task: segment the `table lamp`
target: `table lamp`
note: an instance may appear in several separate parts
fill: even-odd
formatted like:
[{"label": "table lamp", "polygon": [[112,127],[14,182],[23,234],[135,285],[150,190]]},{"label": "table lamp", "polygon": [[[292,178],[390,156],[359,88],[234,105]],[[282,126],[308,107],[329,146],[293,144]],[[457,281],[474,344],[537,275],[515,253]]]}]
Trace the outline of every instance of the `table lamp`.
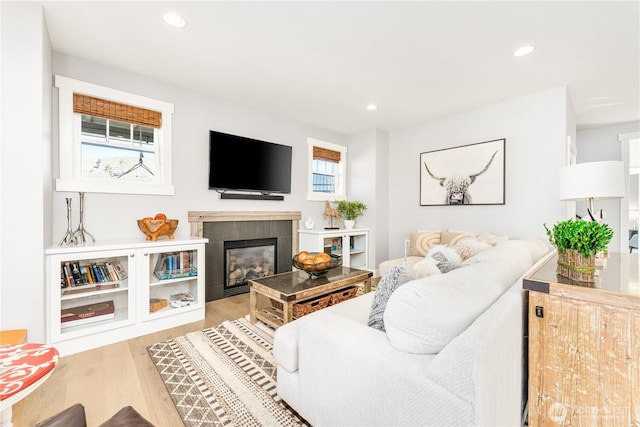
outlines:
[{"label": "table lamp", "polygon": [[593,221],[596,220],[594,213],[594,199],[608,199],[621,198],[625,196],[624,175],[624,167],[622,161],[601,161],[595,162],[583,163],[562,167],[560,173],[560,200],[570,200],[574,201],[589,200],[589,213]]}]

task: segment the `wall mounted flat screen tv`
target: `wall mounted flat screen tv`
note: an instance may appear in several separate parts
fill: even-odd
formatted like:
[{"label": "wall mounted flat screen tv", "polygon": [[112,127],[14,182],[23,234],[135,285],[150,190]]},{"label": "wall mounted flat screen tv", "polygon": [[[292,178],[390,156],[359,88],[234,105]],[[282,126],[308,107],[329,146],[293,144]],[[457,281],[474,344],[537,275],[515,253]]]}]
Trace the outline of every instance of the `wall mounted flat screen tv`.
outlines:
[{"label": "wall mounted flat screen tv", "polygon": [[263,194],[278,193],[283,193],[287,194],[291,192],[291,181],[292,147],[264,141],[243,137],[210,130],[209,179],[209,189],[214,189],[220,191],[232,190],[245,191],[255,191]]}]

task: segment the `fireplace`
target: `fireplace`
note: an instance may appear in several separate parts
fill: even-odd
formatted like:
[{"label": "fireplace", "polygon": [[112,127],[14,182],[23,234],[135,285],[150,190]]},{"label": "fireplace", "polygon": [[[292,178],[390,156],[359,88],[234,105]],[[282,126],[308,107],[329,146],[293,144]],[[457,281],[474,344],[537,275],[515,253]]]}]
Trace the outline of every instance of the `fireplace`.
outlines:
[{"label": "fireplace", "polygon": [[220,299],[243,292],[248,292],[249,286],[229,287],[225,289],[227,282],[225,275],[227,269],[225,256],[226,252],[224,244],[231,241],[249,241],[259,239],[277,239],[274,259],[275,273],[282,273],[292,270],[292,256],[298,251],[298,230],[301,213],[296,211],[189,211],[189,220],[191,227],[192,236],[204,237],[209,240],[205,245],[205,296],[207,302]]},{"label": "fireplace", "polygon": [[277,266],[277,238],[237,240],[224,242],[224,281],[223,294],[226,296],[234,295],[247,292],[249,289],[248,280],[269,276],[275,274]]}]

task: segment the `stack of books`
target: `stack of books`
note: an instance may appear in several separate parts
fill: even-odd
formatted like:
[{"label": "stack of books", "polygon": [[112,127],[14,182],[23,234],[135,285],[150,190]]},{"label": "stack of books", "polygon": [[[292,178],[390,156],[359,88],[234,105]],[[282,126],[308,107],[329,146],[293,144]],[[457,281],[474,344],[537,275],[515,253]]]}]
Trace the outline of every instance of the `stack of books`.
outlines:
[{"label": "stack of books", "polygon": [[115,309],[113,300],[110,300],[86,305],[69,308],[61,310],[61,328],[65,328],[87,324],[115,318]]},{"label": "stack of books", "polygon": [[190,292],[183,292],[171,295],[170,296],[170,303],[172,307],[178,308],[191,305],[196,303],[196,300]]}]

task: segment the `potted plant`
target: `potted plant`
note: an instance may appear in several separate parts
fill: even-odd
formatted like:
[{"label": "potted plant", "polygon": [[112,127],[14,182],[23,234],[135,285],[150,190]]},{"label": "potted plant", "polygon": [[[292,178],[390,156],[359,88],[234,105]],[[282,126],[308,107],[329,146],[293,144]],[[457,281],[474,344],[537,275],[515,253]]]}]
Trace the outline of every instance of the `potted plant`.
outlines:
[{"label": "potted plant", "polygon": [[551,244],[556,247],[558,251],[557,274],[575,280],[583,282],[594,282],[595,264],[595,257],[596,253],[606,249],[613,236],[613,232],[607,224],[591,221],[569,219],[558,222],[550,229],[544,224],[545,230]]},{"label": "potted plant", "polygon": [[363,203],[359,201],[338,200],[336,209],[344,219],[345,228],[349,229],[353,228],[355,224],[355,220],[360,216],[367,210],[367,206]]}]

